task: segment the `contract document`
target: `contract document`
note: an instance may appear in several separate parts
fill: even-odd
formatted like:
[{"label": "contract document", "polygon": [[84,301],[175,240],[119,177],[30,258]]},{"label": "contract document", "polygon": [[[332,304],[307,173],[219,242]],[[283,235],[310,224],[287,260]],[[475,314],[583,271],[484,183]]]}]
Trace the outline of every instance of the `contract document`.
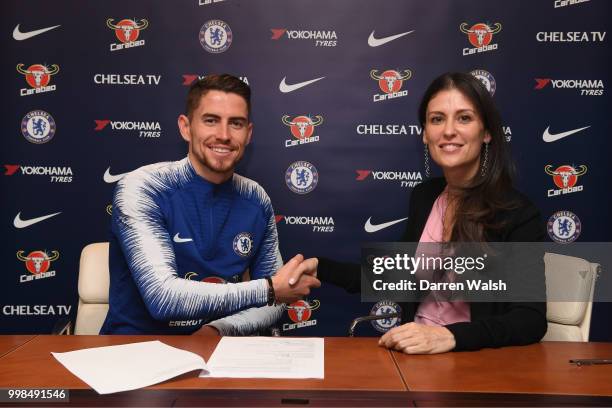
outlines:
[{"label": "contract document", "polygon": [[128,344],[84,349],[62,353],[51,353],[61,364],[100,394],[131,390],[155,384],[194,370],[206,370],[206,366],[203,358],[197,354],[170,346],[158,341],[150,341]]},{"label": "contract document", "polygon": [[324,338],[293,338],[271,337],[223,337],[217,346],[208,362],[208,371],[201,372],[200,377],[210,377],[300,379],[307,378],[324,379]]}]

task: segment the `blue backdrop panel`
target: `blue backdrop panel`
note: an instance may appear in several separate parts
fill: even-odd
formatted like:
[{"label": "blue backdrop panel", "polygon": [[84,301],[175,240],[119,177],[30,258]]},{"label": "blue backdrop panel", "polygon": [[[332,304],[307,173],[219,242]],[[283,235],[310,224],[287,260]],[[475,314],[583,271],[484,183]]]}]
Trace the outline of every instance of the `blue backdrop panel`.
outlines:
[{"label": "blue backdrop panel", "polygon": [[[262,184],[273,200],[284,259],[299,253],[357,262],[361,243],[398,240],[406,221],[369,233],[365,224],[380,224],[405,218],[412,187],[424,179],[421,133],[415,110],[428,82],[443,72],[483,70],[495,87],[495,95],[519,172],[518,185],[539,207],[545,220],[558,211],[571,211],[581,220],[580,242],[610,241],[610,185],[607,174],[610,145],[610,51],[608,34],[610,3],[604,0],[472,1],[260,0],[189,0],[167,3],[140,0],[127,2],[34,1],[6,2],[1,7],[3,63],[0,68],[6,104],[2,112],[0,230],[5,238],[0,248],[1,333],[47,333],[58,319],[76,314],[78,262],[81,249],[88,243],[107,240],[112,189],[121,175],[148,163],[181,159],[187,150],[177,131],[177,116],[183,112],[187,85],[205,74],[227,72],[243,78],[253,89],[254,140],[238,171]],[[344,335],[351,318],[368,313],[372,305],[327,285],[286,313],[281,327],[290,335]],[[318,185],[308,194],[296,194],[285,184],[286,169],[299,160],[311,163],[318,172]],[[607,303],[595,305],[591,339],[612,340],[608,317],[612,307]],[[564,166],[587,170],[569,181],[579,191],[555,195],[561,179],[546,173],[545,166],[552,172]],[[543,136],[579,130],[551,143]],[[214,20],[222,20],[225,29],[216,32]],[[368,326],[362,334],[376,333]]]}]

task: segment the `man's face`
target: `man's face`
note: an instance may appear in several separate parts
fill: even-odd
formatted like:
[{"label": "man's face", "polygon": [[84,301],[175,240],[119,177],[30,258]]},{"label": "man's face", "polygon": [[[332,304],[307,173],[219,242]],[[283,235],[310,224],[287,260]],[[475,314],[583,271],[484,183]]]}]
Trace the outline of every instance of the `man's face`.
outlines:
[{"label": "man's face", "polygon": [[247,102],[240,95],[215,90],[211,90],[201,97],[198,107],[193,112],[190,119],[184,115],[179,116],[178,123],[181,135],[189,144],[189,158],[197,173],[209,181],[215,183],[220,183],[226,181],[232,176],[235,166],[244,154],[245,147],[249,144],[252,132],[252,124],[248,120]]}]

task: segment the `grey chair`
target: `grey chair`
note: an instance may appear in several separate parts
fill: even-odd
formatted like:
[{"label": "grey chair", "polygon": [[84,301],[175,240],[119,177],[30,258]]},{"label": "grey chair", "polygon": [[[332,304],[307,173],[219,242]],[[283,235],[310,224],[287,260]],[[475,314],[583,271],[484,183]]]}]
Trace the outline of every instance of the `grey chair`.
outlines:
[{"label": "grey chair", "polygon": [[[547,289],[547,298],[555,300],[547,302],[547,313],[548,329],[542,341],[562,341],[587,342],[589,338],[593,296],[596,281],[601,269],[599,264],[589,262],[581,258],[551,253],[546,253],[544,257]],[[559,301],[565,298],[569,301]]]}]

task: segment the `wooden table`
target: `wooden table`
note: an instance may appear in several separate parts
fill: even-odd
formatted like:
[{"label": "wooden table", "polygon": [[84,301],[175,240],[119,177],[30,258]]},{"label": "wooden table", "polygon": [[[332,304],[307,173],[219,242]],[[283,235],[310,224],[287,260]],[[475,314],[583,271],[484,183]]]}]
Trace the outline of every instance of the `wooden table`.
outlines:
[{"label": "wooden table", "polygon": [[215,337],[181,336],[50,336],[42,335],[35,338],[13,352],[0,358],[0,388],[61,388],[70,389],[70,403],[76,405],[125,405],[147,406],[258,405],[262,406],[279,405],[297,405],[400,406],[406,404],[406,389],[390,352],[377,346],[377,338],[325,338],[325,380],[234,379],[214,378],[199,378],[195,371],[154,386],[139,390],[107,395],[99,395],[83,382],[68,371],[51,356],[50,352],[64,352],[83,348],[105,346],[157,339],[167,344],[196,353],[208,360],[219,339]]},{"label": "wooden table", "polygon": [[0,357],[4,356],[35,337],[37,335],[0,335]]},{"label": "wooden table", "polygon": [[585,358],[612,358],[612,343],[579,343],[547,342],[528,346],[442,354],[429,356],[419,355],[408,356],[377,347],[375,338],[325,338],[325,380],[295,380],[198,378],[195,371],[145,389],[100,396],[62,366],[50,355],[51,351],[63,352],[82,348],[104,346],[157,339],[167,344],[197,353],[208,360],[219,338],[190,336],[41,336],[32,337],[0,336],[0,346],[7,343],[9,352],[0,358],[0,388],[70,388],[70,404],[84,406],[230,406],[399,406],[554,405],[612,405],[612,365],[584,366],[569,364],[568,359]]},{"label": "wooden table", "polygon": [[588,358],[612,358],[612,343],[590,343],[545,342],[527,346],[480,350],[476,352],[459,352],[428,356],[423,355],[413,356],[392,352],[416,406],[469,405],[487,405],[491,406],[506,405],[612,405],[612,365],[577,366],[569,363],[569,359]]}]

